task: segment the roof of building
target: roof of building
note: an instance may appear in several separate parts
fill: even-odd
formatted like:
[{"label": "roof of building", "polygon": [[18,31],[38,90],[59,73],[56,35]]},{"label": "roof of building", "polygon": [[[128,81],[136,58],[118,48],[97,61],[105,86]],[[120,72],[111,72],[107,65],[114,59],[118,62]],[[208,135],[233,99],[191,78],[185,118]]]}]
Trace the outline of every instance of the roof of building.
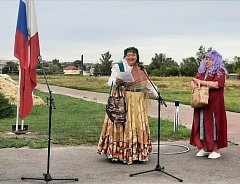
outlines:
[{"label": "roof of building", "polygon": [[69,67],[65,67],[64,70],[79,70],[78,67],[74,66],[67,66]]}]

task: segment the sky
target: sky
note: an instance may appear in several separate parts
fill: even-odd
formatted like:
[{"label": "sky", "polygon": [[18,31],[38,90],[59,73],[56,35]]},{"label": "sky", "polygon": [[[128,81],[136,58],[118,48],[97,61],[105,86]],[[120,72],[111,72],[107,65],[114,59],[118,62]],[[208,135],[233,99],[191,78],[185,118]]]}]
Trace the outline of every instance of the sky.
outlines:
[{"label": "sky", "polygon": [[[41,53],[43,60],[48,60],[59,59],[60,62],[71,62],[80,59],[83,53],[84,58],[84,62],[97,63],[102,54],[108,51],[111,53],[113,61],[117,62],[123,58],[123,50],[128,47],[133,46],[138,48],[141,62],[145,64],[149,64],[154,55],[162,53],[179,63],[185,58],[190,57],[195,57],[199,47],[202,45],[206,48],[211,47],[221,53],[224,59],[232,60],[233,56],[240,56],[240,1],[234,1],[228,0],[224,1],[190,0],[186,1],[178,0],[170,0],[166,1],[158,0],[94,0],[35,0],[35,7],[36,11]],[[0,59],[16,59],[14,56],[14,40],[16,28],[19,0],[0,0]]]}]

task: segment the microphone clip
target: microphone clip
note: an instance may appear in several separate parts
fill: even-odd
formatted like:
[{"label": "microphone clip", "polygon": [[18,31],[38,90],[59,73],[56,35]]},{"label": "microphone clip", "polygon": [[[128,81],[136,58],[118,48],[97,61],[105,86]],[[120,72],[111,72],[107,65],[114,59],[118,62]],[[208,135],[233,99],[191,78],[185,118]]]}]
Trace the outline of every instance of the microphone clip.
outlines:
[{"label": "microphone clip", "polygon": [[38,57],[38,61],[40,64],[44,61],[42,61],[42,56],[40,54]]},{"label": "microphone clip", "polygon": [[147,68],[142,64],[144,63],[139,63],[138,65],[142,71],[143,70]]}]

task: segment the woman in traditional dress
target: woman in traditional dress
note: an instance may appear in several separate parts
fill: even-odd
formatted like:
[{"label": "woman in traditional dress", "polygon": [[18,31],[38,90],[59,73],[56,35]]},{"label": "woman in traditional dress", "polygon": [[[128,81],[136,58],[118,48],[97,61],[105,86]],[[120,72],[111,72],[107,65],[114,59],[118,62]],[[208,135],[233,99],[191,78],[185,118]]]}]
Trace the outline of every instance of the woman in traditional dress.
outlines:
[{"label": "woman in traditional dress", "polygon": [[[153,92],[156,96],[157,94],[154,89],[151,85],[144,72],[139,66],[139,58],[138,49],[134,47],[129,47],[124,50],[124,60],[121,62],[113,65],[108,83],[110,87],[113,83],[113,87],[121,86],[122,90],[125,95],[126,104],[127,108],[127,119],[125,124],[117,124],[112,122],[106,114],[104,121],[102,130],[100,138],[98,145],[98,153],[105,156],[113,161],[121,161],[128,164],[132,164],[134,160],[143,161],[148,161],[148,156],[152,151],[152,145],[150,137],[150,129],[147,114],[148,106],[149,92]],[[133,77],[134,81],[132,82],[123,82],[121,78],[119,78],[119,72],[124,70],[125,71],[130,71]]]},{"label": "woman in traditional dress", "polygon": [[207,53],[205,58],[202,62],[195,77],[191,80],[191,87],[194,88],[200,81],[200,85],[207,86],[209,87],[209,99],[208,104],[202,108],[195,108],[194,113],[192,129],[190,140],[190,144],[197,147],[200,151],[195,155],[199,157],[208,156],[209,159],[213,159],[220,158],[221,154],[219,153],[219,149],[223,148],[228,146],[227,141],[227,123],[225,106],[224,97],[224,86],[227,72],[222,61],[222,57],[217,51],[213,50],[213,51]]}]

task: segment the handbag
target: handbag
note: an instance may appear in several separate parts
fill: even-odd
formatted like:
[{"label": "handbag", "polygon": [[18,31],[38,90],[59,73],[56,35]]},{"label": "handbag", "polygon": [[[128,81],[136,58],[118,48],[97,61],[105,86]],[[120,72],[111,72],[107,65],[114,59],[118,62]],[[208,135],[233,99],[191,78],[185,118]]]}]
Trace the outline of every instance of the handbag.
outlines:
[{"label": "handbag", "polygon": [[203,107],[208,104],[209,94],[209,87],[204,86],[200,86],[200,81],[197,86],[193,89],[192,93],[191,106],[193,108],[199,108]]},{"label": "handbag", "polygon": [[114,96],[113,93],[113,83],[112,83],[110,91],[110,95],[107,102],[106,108],[106,112],[109,118],[113,123],[120,124],[125,124],[126,120],[127,109],[126,106],[125,98],[122,94],[122,91],[120,90],[120,86],[117,86],[116,90],[117,92]]}]

